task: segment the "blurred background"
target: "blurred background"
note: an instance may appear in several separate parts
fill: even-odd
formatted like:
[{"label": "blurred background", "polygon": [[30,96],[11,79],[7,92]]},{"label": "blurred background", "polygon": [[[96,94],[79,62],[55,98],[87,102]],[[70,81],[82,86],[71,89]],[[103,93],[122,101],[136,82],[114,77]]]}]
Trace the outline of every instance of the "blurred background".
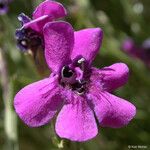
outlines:
[{"label": "blurred background", "polygon": [[[128,100],[134,104],[137,108],[137,115],[128,126],[120,129],[101,128],[97,137],[90,141],[82,143],[70,142],[66,140],[62,141],[55,134],[53,130],[53,123],[39,128],[29,128],[18,118],[14,112],[13,103],[13,97],[21,88],[30,83],[41,79],[47,75],[46,71],[41,73],[32,56],[19,50],[16,45],[15,34],[15,30],[21,26],[17,18],[17,16],[22,12],[31,17],[34,9],[41,1],[39,0],[13,0],[8,5],[9,9],[7,14],[0,15],[0,67],[1,71],[0,82],[0,150],[56,150],[60,149],[71,150],[119,150],[134,149],[130,146],[142,146],[146,146],[139,149],[150,149],[150,64],[150,48],[144,48],[143,44],[150,36],[150,0],[59,0],[67,9],[69,15],[64,19],[70,22],[76,30],[92,27],[101,27],[104,32],[104,37],[102,47],[99,54],[96,58],[94,65],[99,68],[118,62],[124,62],[130,67],[130,73],[129,82],[123,87],[114,92],[116,95]],[[123,46],[124,41],[130,38],[134,44],[131,55],[130,52],[126,52],[126,46]],[[141,56],[135,55],[136,51],[140,51]]]}]

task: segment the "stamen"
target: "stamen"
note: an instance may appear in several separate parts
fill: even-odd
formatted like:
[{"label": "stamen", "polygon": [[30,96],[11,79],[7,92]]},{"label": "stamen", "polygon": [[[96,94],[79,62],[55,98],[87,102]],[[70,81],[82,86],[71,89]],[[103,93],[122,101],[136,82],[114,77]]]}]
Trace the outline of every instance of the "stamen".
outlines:
[{"label": "stamen", "polygon": [[84,70],[85,68],[85,60],[86,59],[82,58],[77,61],[77,65],[82,69],[80,70]]},{"label": "stamen", "polygon": [[26,40],[22,40],[20,43],[24,46],[27,46],[27,41]]},{"label": "stamen", "polygon": [[18,19],[22,24],[23,25],[26,23],[30,22],[31,19],[23,13],[21,13],[18,17]]},{"label": "stamen", "polygon": [[86,59],[82,58],[78,60],[78,64],[82,64],[82,63],[86,61],[84,60]]},{"label": "stamen", "polygon": [[76,83],[72,85],[72,90],[76,91],[79,95],[83,94],[84,93],[86,89],[85,84],[86,82],[77,81]]},{"label": "stamen", "polygon": [[86,91],[86,87],[87,83],[86,79],[84,75],[85,71],[85,66],[86,60],[82,57],[78,58],[75,58],[75,60],[73,60],[72,69],[68,66],[64,66],[61,71],[61,78],[60,82],[63,87],[69,88],[77,94],[80,95],[84,94]]}]

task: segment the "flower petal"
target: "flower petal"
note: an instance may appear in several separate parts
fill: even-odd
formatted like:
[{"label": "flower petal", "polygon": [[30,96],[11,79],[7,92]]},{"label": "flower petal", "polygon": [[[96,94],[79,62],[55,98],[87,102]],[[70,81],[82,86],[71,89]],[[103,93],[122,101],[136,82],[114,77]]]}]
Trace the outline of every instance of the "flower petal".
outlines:
[{"label": "flower petal", "polygon": [[60,18],[66,16],[67,14],[67,12],[61,3],[49,0],[45,0],[47,1],[42,2],[36,9],[33,14],[33,19],[36,19],[44,15],[46,15],[50,16],[54,19]]},{"label": "flower petal", "polygon": [[72,27],[69,23],[60,21],[62,22],[57,22],[47,23],[44,28],[44,32],[45,48],[45,55],[47,63],[52,70],[52,71],[57,72],[61,70],[59,69],[65,65],[67,65],[70,61],[70,54],[73,48],[74,40],[74,32]]},{"label": "flower petal", "polygon": [[104,89],[108,91],[112,91],[123,85],[128,81],[129,69],[127,65],[123,63],[116,63],[108,67],[105,67],[99,70],[99,75],[102,79],[103,83],[103,89]]},{"label": "flower petal", "polygon": [[91,93],[91,95],[88,95],[88,97],[91,101],[92,99],[93,107],[93,108],[100,124],[101,126],[106,127],[118,128],[122,127],[126,125],[132,120],[136,113],[136,109],[134,105],[129,102],[125,100],[115,96],[107,92],[102,92],[98,94],[98,91],[94,91],[96,92]]},{"label": "flower petal", "polygon": [[103,33],[101,29],[99,28],[88,28],[90,29],[86,29],[75,32],[75,43],[71,58],[73,59],[77,57],[78,55],[84,57],[90,64],[93,61],[100,48],[103,36]]},{"label": "flower petal", "polygon": [[41,126],[49,122],[53,117],[57,111],[60,106],[62,102],[62,101],[59,95],[59,89],[54,78],[46,78],[46,79],[33,83],[27,86],[17,93],[14,100],[14,106],[17,113],[22,120],[29,126],[34,127]]},{"label": "flower petal", "polygon": [[76,103],[68,104],[64,105],[62,109],[57,118],[56,123],[56,131],[57,133],[60,137],[69,139],[73,141],[85,141],[91,139],[96,136],[98,131],[96,123],[93,112],[92,111],[88,105],[86,100],[83,97],[77,96],[75,102],[76,100]]},{"label": "flower petal", "polygon": [[22,28],[29,28],[33,29],[33,30],[38,32],[41,33],[43,32],[43,28],[45,24],[51,20],[49,16],[48,15],[44,15],[44,16],[38,18],[30,21],[30,22],[24,24]]}]

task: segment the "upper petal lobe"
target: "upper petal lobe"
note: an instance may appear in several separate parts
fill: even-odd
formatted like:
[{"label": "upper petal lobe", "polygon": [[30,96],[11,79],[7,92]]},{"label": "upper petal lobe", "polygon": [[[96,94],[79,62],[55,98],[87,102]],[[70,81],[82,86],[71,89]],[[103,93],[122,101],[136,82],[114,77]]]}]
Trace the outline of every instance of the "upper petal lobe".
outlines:
[{"label": "upper petal lobe", "polygon": [[[96,83],[101,82],[102,87],[103,85],[103,90],[109,91],[109,92],[114,90],[123,85],[128,81],[129,71],[128,66],[126,64],[122,63],[116,63],[112,65],[98,70],[99,69],[93,68],[92,77],[93,77],[93,81],[92,79],[93,84],[97,84]],[[93,82],[97,82],[95,83]]]},{"label": "upper petal lobe", "polygon": [[88,28],[90,29],[85,29],[75,32],[75,43],[71,58],[73,59],[77,57],[79,55],[80,55],[86,59],[89,63],[93,63],[92,62],[96,56],[100,48],[102,42],[103,34],[102,30],[99,28]]},{"label": "upper petal lobe", "polygon": [[65,65],[67,65],[70,61],[70,55],[72,51],[74,42],[74,32],[72,27],[69,23],[60,21],[61,22],[57,22],[47,23],[44,28],[44,32],[45,50],[45,56],[47,63],[52,70],[52,71],[57,72],[61,70],[59,69]]},{"label": "upper petal lobe", "polygon": [[96,136],[98,131],[96,123],[93,112],[88,105],[86,100],[82,97],[78,96],[75,98],[74,96],[74,104],[71,103],[69,104],[64,105],[62,109],[57,118],[56,123],[56,132],[60,137],[69,139],[73,141],[85,141],[90,139]]}]

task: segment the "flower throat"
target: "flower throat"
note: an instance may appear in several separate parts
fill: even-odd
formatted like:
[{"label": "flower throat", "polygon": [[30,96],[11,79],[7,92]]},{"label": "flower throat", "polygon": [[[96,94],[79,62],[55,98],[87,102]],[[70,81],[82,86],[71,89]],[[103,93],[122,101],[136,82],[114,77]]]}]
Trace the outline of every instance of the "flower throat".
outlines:
[{"label": "flower throat", "polygon": [[82,57],[82,58],[75,59],[72,64],[71,64],[67,66],[63,66],[61,71],[61,75],[60,84],[64,87],[69,88],[74,91],[78,94],[81,95],[85,93],[87,89],[86,87],[87,85],[87,78],[88,78],[86,74],[85,73],[86,60]]}]

